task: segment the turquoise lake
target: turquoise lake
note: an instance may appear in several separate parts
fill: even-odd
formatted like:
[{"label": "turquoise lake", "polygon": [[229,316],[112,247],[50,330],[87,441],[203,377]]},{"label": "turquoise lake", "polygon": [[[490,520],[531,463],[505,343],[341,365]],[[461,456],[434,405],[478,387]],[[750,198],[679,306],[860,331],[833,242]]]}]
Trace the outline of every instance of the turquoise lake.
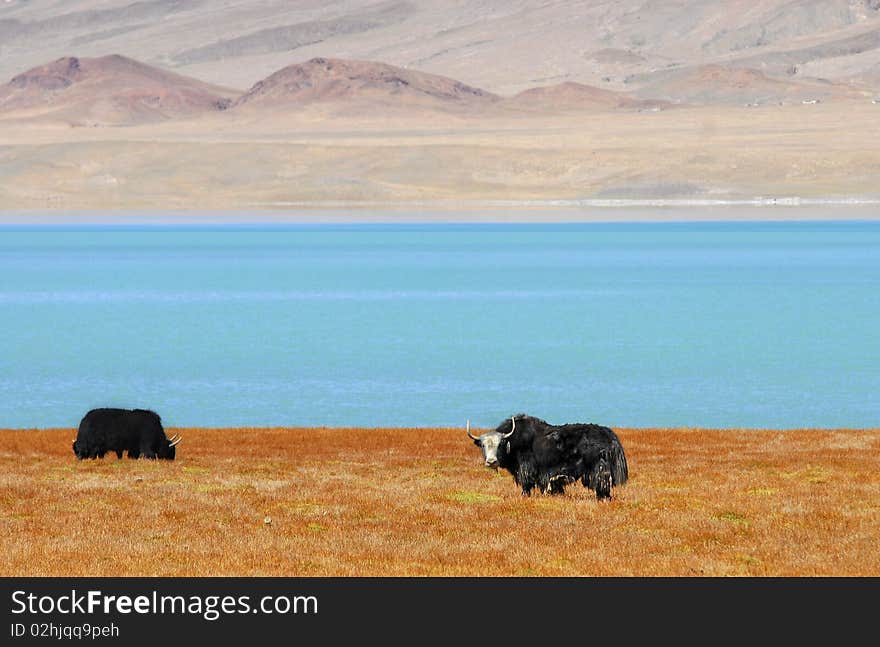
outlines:
[{"label": "turquoise lake", "polygon": [[507,416],[522,411],[555,422],[591,421],[611,426],[802,427],[880,427],[880,222],[854,221],[773,223],[322,225],[282,226],[0,227],[0,428],[75,427],[86,410],[104,405],[156,409],[167,426],[465,426],[493,427]]}]

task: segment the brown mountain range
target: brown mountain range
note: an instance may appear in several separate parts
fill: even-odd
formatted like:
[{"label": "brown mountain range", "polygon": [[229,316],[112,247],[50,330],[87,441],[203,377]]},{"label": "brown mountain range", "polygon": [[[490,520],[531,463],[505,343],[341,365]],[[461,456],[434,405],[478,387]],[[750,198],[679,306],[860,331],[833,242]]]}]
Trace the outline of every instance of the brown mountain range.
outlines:
[{"label": "brown mountain range", "polygon": [[6,116],[46,118],[78,125],[126,125],[162,121],[226,109],[237,92],[159,69],[120,55],[110,55],[97,58],[65,57],[19,74],[0,89],[0,112]]},{"label": "brown mountain range", "polygon": [[446,77],[398,67],[378,62],[320,58],[315,58],[303,63],[290,65],[261,80],[234,102],[233,108],[248,107],[296,108],[318,103],[343,105],[350,104],[362,105],[366,103],[402,109],[434,109],[460,111],[480,110],[501,100],[499,96]]},{"label": "brown mountain range", "polygon": [[316,58],[282,68],[243,92],[184,77],[117,54],[98,58],[66,57],[21,73],[0,89],[0,118],[48,120],[76,125],[130,125],[196,117],[223,111],[251,113],[268,111],[292,114],[305,109],[324,116],[358,117],[447,113],[452,115],[485,117],[516,114],[547,115],[580,112],[622,111],[656,111],[676,105],[749,105],[788,102],[794,103],[846,99],[865,99],[874,94],[855,85],[816,79],[776,79],[754,69],[717,65],[667,70],[644,79],[633,78],[633,92],[622,92],[569,81],[553,85],[534,87],[506,98],[450,78],[378,62],[325,58]]}]

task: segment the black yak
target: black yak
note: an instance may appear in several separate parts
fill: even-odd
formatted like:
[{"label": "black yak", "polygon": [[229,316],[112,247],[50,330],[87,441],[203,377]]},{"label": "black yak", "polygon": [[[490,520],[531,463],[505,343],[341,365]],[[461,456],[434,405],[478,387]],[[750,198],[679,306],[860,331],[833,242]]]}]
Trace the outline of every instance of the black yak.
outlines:
[{"label": "black yak", "polygon": [[176,435],[170,439],[166,437],[160,418],[154,411],[138,409],[101,408],[89,411],[83,418],[80,424],[77,436],[73,444],[73,450],[78,459],[91,458],[102,458],[107,452],[115,452],[118,458],[122,458],[123,452],[127,452],[129,458],[167,459],[174,460],[176,452],[176,446],[183,439]]},{"label": "black yak", "polygon": [[509,471],[525,497],[537,486],[542,493],[563,494],[567,484],[579,480],[586,487],[595,491],[598,499],[610,499],[612,486],[622,485],[628,478],[628,469],[623,447],[612,429],[600,425],[579,423],[552,426],[544,420],[523,414],[519,414],[501,423],[494,431],[477,436],[470,434],[468,422],[467,434],[482,451],[485,466],[494,469],[502,468]]}]

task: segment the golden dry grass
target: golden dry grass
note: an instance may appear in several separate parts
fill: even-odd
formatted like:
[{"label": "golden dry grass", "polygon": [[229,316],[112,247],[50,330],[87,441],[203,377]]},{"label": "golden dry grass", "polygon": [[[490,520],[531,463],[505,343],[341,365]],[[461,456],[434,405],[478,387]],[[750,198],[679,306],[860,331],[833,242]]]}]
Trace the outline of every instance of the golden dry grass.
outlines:
[{"label": "golden dry grass", "polygon": [[483,469],[478,451],[458,429],[184,429],[178,461],[76,460],[71,450],[72,430],[0,430],[0,528],[0,576],[332,576],[508,576],[633,575],[880,576],[880,430],[741,430],[639,429],[618,431],[629,458],[631,482],[614,490],[614,501],[600,503],[580,485],[562,496],[522,498],[510,475]]}]

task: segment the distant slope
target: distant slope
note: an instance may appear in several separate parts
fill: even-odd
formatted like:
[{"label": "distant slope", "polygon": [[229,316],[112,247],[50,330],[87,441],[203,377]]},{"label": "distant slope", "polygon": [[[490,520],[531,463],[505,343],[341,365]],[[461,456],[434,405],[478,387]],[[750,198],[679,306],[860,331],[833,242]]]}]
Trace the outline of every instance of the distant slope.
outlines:
[{"label": "distant slope", "polygon": [[173,55],[172,59],[175,64],[186,65],[226,60],[232,58],[288,52],[304,46],[315,44],[337,37],[354,36],[399,23],[414,11],[412,3],[392,1],[366,8],[362,11],[354,10],[349,14],[343,14],[338,17],[304,21],[291,24],[276,24],[241,35],[233,34],[206,45],[184,50]]},{"label": "distant slope", "polygon": [[337,2],[266,0],[103,0],[99,2],[35,2],[8,0],[0,3],[0,78],[7,79],[22,70],[76,51],[91,58],[114,52],[211,82],[244,89],[292,62],[329,56],[378,61],[455,78],[498,94],[510,95],[533,86],[570,81],[624,91],[623,79],[634,74],[645,79],[672,66],[683,68],[716,63],[757,69],[775,79],[797,66],[799,75],[838,80],[858,77],[880,62],[880,0],[685,0],[662,2],[655,0],[562,0],[550,3],[533,0],[484,0],[477,4],[452,0],[352,0]]},{"label": "distant slope", "polygon": [[262,113],[293,114],[306,110],[312,117],[387,118],[393,116],[421,117],[441,113],[463,117],[494,117],[519,113],[535,115],[606,111],[657,111],[680,105],[744,105],[823,101],[850,98],[865,100],[874,96],[869,85],[840,83],[816,79],[772,78],[757,70],[716,64],[666,70],[626,79],[635,89],[626,93],[569,81],[551,85],[533,87],[506,98],[447,77],[378,62],[319,57],[279,69],[243,93],[178,75],[117,54],[98,58],[65,57],[16,75],[0,89],[0,119],[51,121],[77,125],[132,125],[201,116],[228,110],[236,114]]},{"label": "distant slope", "polygon": [[401,68],[378,62],[315,58],[305,63],[289,65],[257,83],[233,103],[233,108],[280,108],[293,109],[318,104],[346,108],[368,105],[398,110],[440,110],[463,111],[477,110],[490,106],[501,99],[496,95],[449,78]]},{"label": "distant slope", "polygon": [[667,102],[640,99],[622,93],[573,82],[565,82],[559,84],[533,88],[523,91],[504,101],[505,107],[527,110],[538,110],[542,112],[562,112],[620,110],[658,110],[671,105]]},{"label": "distant slope", "polygon": [[770,78],[759,70],[717,65],[704,65],[695,67],[669,71],[645,79],[636,93],[641,97],[696,104],[758,104],[838,99],[858,96],[858,92],[848,85],[812,80],[782,80]]},{"label": "distant slope", "polygon": [[76,125],[128,125],[172,119],[225,109],[237,92],[161,70],[120,55],[111,55],[98,58],[65,57],[19,74],[0,89],[0,117],[23,116],[61,121]]}]

